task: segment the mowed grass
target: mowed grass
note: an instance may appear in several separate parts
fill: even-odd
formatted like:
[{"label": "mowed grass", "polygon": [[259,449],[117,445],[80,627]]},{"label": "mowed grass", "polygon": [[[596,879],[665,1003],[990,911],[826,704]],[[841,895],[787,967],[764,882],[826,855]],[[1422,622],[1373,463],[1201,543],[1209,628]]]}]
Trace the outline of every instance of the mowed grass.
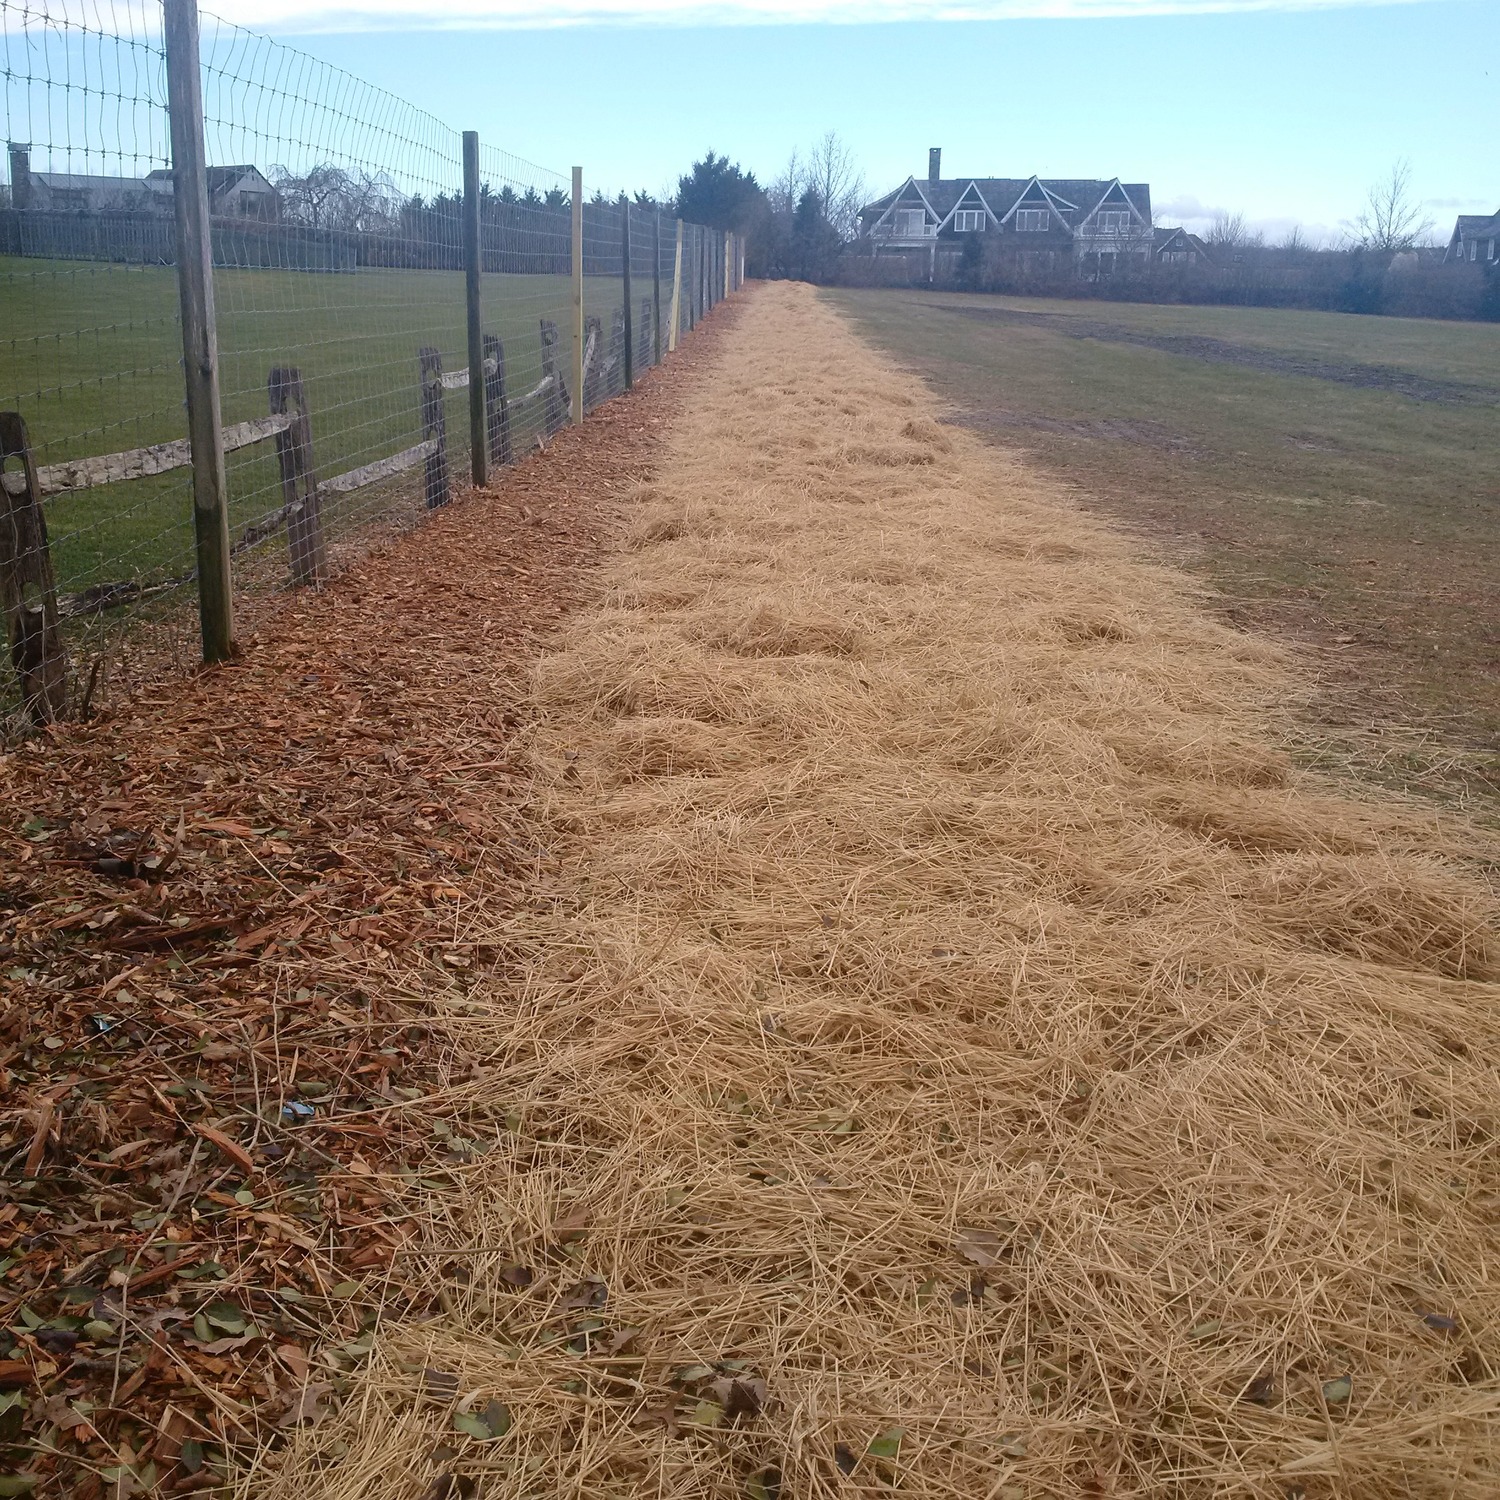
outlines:
[{"label": "mowed grass", "polygon": [[869,336],[922,374],[954,407],[953,416],[1000,443],[1024,447],[1037,462],[1076,484],[1076,497],[1162,539],[1212,581],[1232,617],[1294,635],[1315,651],[1335,716],[1423,727],[1455,745],[1495,748],[1500,724],[1500,326],[1279,311],[1118,305],[895,291],[841,291],[829,294]]},{"label": "mowed grass", "polygon": [[[466,364],[464,288],[461,272],[365,270],[351,273],[220,270],[216,278],[224,421],[234,423],[268,414],[268,372],[281,364],[301,370],[312,417],[316,471],[327,477],[392,454],[421,440],[418,349],[429,344],[441,350],[445,372]],[[36,260],[0,257],[0,407],[22,412],[40,465],[180,439],[186,435],[176,277],[172,268]],[[193,544],[190,475],[180,472],[58,496],[46,505],[55,571],[63,590],[124,579],[166,577],[191,566]],[[484,327],[504,340],[510,394],[533,388],[541,374],[539,319],[550,318],[563,333],[562,366],[567,370],[570,286],[566,276],[485,276]],[[228,455],[232,531],[274,511],[282,501],[273,441]],[[453,475],[465,476],[468,448],[468,394],[463,389],[447,392],[445,412]],[[334,528],[390,501],[388,484],[377,493],[354,492],[329,509]],[[621,291],[617,280],[591,277],[585,284],[586,308],[608,325]],[[530,424],[515,432],[518,445],[530,440]]]}]

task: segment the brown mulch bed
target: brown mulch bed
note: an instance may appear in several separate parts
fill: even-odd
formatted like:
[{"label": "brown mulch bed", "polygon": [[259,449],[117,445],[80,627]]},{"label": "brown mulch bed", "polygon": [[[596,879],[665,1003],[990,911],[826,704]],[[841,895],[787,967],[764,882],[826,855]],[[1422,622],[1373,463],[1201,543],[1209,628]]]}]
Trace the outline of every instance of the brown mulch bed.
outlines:
[{"label": "brown mulch bed", "polygon": [[681,387],[723,334],[723,313],[664,369],[497,480],[360,563],[321,595],[293,596],[228,667],[161,680],[107,720],[52,729],[0,757],[0,982],[0,1472],[22,1474],[0,1493],[89,1495],[202,1491],[222,1485],[237,1449],[319,1416],[364,1354],[377,1308],[428,1296],[399,1276],[415,1188],[437,1194],[480,1146],[443,1124],[441,1091],[465,1065],[439,1027],[424,1026],[421,975],[440,987],[494,962],[482,916],[532,898],[549,859],[526,820],[525,677],[528,661],[565,613],[593,594],[592,566],[612,538],[626,491],[646,474]]}]

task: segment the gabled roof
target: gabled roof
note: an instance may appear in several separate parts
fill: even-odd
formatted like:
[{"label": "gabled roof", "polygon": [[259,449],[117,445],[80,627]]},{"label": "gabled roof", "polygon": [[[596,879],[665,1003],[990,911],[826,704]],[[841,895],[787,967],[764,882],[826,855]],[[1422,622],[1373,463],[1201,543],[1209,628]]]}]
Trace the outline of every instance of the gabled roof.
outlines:
[{"label": "gabled roof", "polygon": [[941,220],[939,228],[944,227],[951,222],[954,215],[961,208],[969,209],[982,208],[992,222],[999,222],[978,184],[976,180],[970,180],[968,186],[959,193],[952,206]]},{"label": "gabled roof", "polygon": [[[897,206],[913,206],[919,202],[935,219],[942,220],[947,214],[937,210],[915,177],[909,177],[899,188],[877,201],[884,208],[872,221],[872,226],[884,221]],[[862,217],[873,210],[878,205],[872,204],[861,211]]]},{"label": "gabled roof", "polygon": [[1493,235],[1500,235],[1500,209],[1494,215],[1459,215],[1455,223],[1454,238],[1487,238]]},{"label": "gabled roof", "polygon": [[1072,223],[1078,223],[1085,207],[1091,212],[1116,185],[1145,223],[1150,221],[1150,190],[1148,184],[1122,184],[1116,179],[1065,179],[968,177],[941,180],[934,185],[925,179],[908,178],[898,189],[864,206],[860,216],[871,224],[881,221],[898,194],[910,184],[916,184],[923,200],[943,223],[972,184],[978,190],[993,215],[1002,222],[1034,182],[1060,213]]}]

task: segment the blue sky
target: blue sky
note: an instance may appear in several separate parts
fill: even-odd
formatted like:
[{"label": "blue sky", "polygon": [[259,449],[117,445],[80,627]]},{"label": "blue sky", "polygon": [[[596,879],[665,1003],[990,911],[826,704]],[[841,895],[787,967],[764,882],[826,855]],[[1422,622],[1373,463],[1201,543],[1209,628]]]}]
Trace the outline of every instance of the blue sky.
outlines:
[{"label": "blue sky", "polygon": [[648,10],[618,22],[533,29],[473,25],[473,14],[444,18],[441,0],[418,31],[397,8],[362,33],[341,28],[370,22],[331,16],[313,36],[259,25],[522,156],[559,170],[581,161],[592,185],[661,188],[693,157],[712,146],[769,179],[792,151],[833,128],[851,145],[873,194],[925,169],[927,147],[944,147],[944,174],[1098,176],[1150,181],[1159,216],[1193,220],[1217,208],[1241,211],[1276,234],[1293,221],[1330,232],[1357,212],[1367,187],[1399,158],[1410,159],[1414,187],[1444,228],[1459,211],[1492,211],[1500,202],[1500,2],[1451,0],[1225,13],[825,24],[665,25]]}]

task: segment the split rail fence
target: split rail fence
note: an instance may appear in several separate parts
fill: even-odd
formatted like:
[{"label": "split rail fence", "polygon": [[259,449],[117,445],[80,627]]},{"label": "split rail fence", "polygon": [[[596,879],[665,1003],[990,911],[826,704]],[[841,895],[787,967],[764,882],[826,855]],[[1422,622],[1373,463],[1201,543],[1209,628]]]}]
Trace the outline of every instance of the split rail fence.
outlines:
[{"label": "split rail fence", "polygon": [[568,179],[494,149],[348,74],[198,10],[195,0],[163,0],[160,31],[116,25],[111,0],[0,0],[9,174],[0,220],[0,588],[16,703],[33,722],[75,712],[129,623],[186,650],[182,602],[197,592],[197,649],[210,662],[233,652],[235,599],[251,588],[314,587],[379,528],[405,525],[506,465],[636,382],[744,280],[739,237],[675,219],[666,205],[585,194],[581,168]]}]

